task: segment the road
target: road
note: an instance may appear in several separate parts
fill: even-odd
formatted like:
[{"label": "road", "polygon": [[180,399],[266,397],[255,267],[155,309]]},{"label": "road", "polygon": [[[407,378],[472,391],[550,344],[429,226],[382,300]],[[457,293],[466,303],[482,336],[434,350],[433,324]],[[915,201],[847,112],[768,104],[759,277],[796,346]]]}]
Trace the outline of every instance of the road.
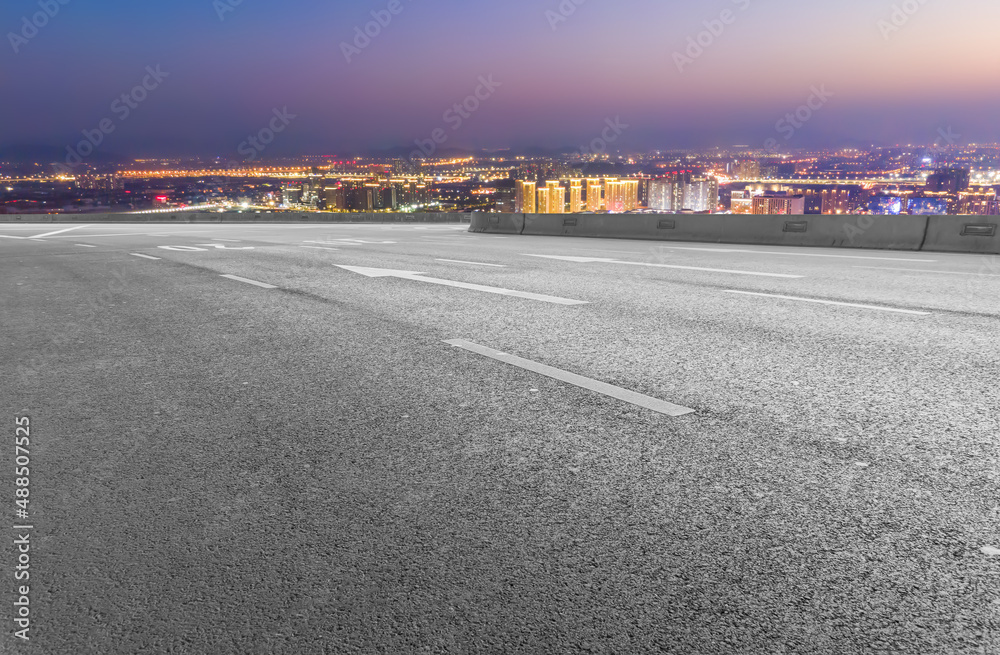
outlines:
[{"label": "road", "polygon": [[737,653],[1000,653],[1000,415],[1000,257],[472,234],[455,225],[42,225],[0,224],[0,413],[9,424],[3,461],[13,526],[14,416],[31,419],[31,642],[13,638],[14,547],[3,550],[5,652],[44,653]]}]

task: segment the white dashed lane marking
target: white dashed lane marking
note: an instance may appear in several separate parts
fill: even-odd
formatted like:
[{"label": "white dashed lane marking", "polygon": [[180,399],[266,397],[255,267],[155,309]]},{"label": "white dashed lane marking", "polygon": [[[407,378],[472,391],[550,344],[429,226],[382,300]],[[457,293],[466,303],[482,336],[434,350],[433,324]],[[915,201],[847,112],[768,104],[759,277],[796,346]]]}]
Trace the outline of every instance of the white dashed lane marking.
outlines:
[{"label": "white dashed lane marking", "polygon": [[270,289],[276,289],[276,286],[245,278],[233,275],[221,275],[221,277],[240,282],[256,286],[261,288]]},{"label": "white dashed lane marking", "polygon": [[923,316],[930,315],[930,312],[902,309],[873,305],[824,300],[783,295],[761,293],[732,290],[727,290],[725,293],[781,299],[802,302],[867,309],[881,311]]},{"label": "white dashed lane marking", "polygon": [[477,262],[460,260],[442,259],[436,259],[435,261],[476,265],[492,267],[506,267],[505,265]]},{"label": "white dashed lane marking", "polygon": [[466,340],[459,339],[445,341],[450,345],[542,375],[654,411],[673,417],[677,417],[693,413],[695,410],[671,403],[566,371],[495,350]]}]

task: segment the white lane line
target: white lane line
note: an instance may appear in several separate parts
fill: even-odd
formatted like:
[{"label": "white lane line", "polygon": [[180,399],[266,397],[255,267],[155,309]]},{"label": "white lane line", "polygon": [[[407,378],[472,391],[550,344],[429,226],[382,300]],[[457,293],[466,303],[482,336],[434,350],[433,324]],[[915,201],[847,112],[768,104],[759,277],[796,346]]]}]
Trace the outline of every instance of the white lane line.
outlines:
[{"label": "white lane line", "polygon": [[420,282],[489,293],[521,298],[563,305],[581,305],[590,304],[589,301],[583,301],[495,287],[466,283],[443,279],[427,277],[419,272],[340,265],[336,267],[372,278],[391,277]]},{"label": "white lane line", "polygon": [[742,249],[712,248],[680,247],[674,246],[660,246],[664,249],[671,250],[679,250],[722,253],[743,253],[811,257],[874,260],[933,263],[938,260],[892,257],[886,257],[851,255],[841,255],[810,253],[785,252],[775,251],[762,251]]},{"label": "white lane line", "polygon": [[[106,237],[129,236],[145,236],[145,233],[118,233],[116,234],[89,234],[85,236],[88,238],[102,238]],[[69,235],[65,237],[54,237],[57,238],[74,238],[74,235]]]},{"label": "white lane line", "polygon": [[693,413],[695,410],[677,405],[635,392],[526,359],[498,351],[466,340],[458,339],[445,341],[450,345],[564,382],[673,417],[677,417]]},{"label": "white lane line", "polygon": [[151,260],[159,260],[162,258],[147,255],[138,253],[130,253],[130,255],[134,256]]},{"label": "white lane line", "polygon": [[930,312],[926,312],[893,308],[881,306],[814,299],[801,297],[731,290],[728,290],[724,293],[764,297],[814,303],[867,309],[890,312],[925,316],[930,315]]},{"label": "white lane line", "polygon": [[854,266],[853,268],[876,270],[915,272],[943,274],[956,275],[968,275],[980,277],[1000,277],[1000,275],[975,272],[968,272],[946,271],[927,269],[894,268],[890,267],[871,266]]},{"label": "white lane line", "polygon": [[79,225],[81,226],[76,226],[59,230],[37,235],[31,238],[39,239],[41,238],[48,237],[83,228],[90,227],[89,225]]},{"label": "white lane line", "polygon": [[345,245],[352,246],[358,246],[362,244],[350,242],[341,242],[339,241],[334,243],[329,241],[305,241],[302,243],[312,244],[335,245],[341,246]]},{"label": "white lane line", "polygon": [[4,235],[0,235],[0,238],[15,239],[22,240],[28,238],[26,237],[18,236]]},{"label": "white lane line", "polygon": [[300,246],[301,248],[312,249],[316,249],[332,251],[337,251],[340,249],[338,248],[333,248],[318,246]]},{"label": "white lane line", "polygon": [[36,238],[30,238],[28,239],[34,241],[39,242],[45,242],[44,239]]},{"label": "white lane line", "polygon": [[83,244],[77,243],[76,246],[82,247],[95,248],[96,246],[88,244]]},{"label": "white lane line", "polygon": [[492,267],[506,267],[506,265],[493,264],[489,263],[466,261],[462,260],[440,259],[435,259],[435,261],[466,264],[485,266]]},{"label": "white lane line", "polygon": [[723,269],[660,264],[641,262],[634,262],[605,258],[542,255],[524,254],[527,256],[579,263],[607,263],[636,266],[685,270],[705,272],[711,272],[740,275],[768,277],[791,279],[800,279],[805,276],[798,275]]},{"label": "white lane line", "polygon": [[228,279],[245,283],[267,289],[273,289],[277,288],[276,286],[252,280],[233,275],[222,275],[220,276]]}]

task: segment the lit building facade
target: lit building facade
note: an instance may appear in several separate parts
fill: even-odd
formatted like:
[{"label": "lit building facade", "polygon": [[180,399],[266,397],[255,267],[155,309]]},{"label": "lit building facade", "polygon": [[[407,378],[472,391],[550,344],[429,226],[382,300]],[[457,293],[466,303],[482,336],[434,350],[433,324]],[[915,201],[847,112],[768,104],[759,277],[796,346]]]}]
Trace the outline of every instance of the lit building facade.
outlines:
[{"label": "lit building facade", "polygon": [[582,180],[578,179],[572,179],[569,183],[569,213],[577,213],[583,211],[583,191]]},{"label": "lit building facade", "polygon": [[592,178],[586,181],[586,203],[587,211],[595,212],[599,211],[603,208],[602,187],[601,180]]},{"label": "lit building facade", "polygon": [[805,211],[805,199],[803,195],[796,196],[769,194],[755,196],[752,200],[752,213],[758,215],[804,215]]},{"label": "lit building facade", "polygon": [[517,180],[515,186],[515,213],[536,213],[536,183],[532,181]]}]

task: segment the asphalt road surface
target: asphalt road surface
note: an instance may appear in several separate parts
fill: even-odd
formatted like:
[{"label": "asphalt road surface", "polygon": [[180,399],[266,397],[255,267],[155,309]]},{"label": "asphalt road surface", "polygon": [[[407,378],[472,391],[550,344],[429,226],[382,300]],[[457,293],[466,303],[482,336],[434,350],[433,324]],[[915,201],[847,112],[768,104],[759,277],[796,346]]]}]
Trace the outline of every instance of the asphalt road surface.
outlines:
[{"label": "asphalt road surface", "polygon": [[[469,234],[459,225],[46,225],[0,224],[0,355],[4,517],[30,528],[30,642],[15,637],[17,529],[2,552],[3,653],[369,654],[374,653],[1000,653],[1000,257]],[[15,417],[30,417],[30,504],[27,518],[16,517]]]}]

